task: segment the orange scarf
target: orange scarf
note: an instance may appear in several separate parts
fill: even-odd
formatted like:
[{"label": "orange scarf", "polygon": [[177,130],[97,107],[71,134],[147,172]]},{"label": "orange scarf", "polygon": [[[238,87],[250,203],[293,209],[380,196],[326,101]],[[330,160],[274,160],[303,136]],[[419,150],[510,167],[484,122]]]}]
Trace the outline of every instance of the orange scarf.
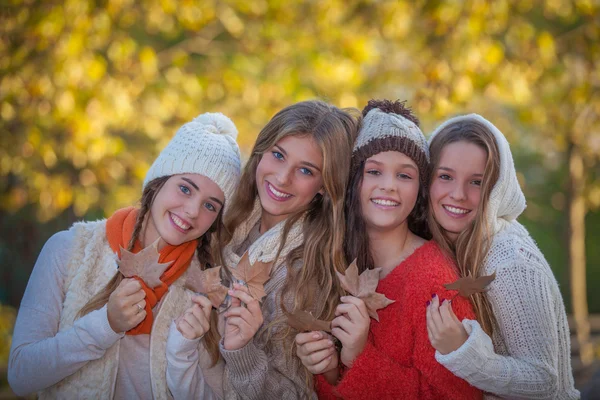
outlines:
[{"label": "orange scarf", "polygon": [[[146,294],[146,304],[145,309],[147,314],[144,320],[134,328],[126,332],[127,335],[150,334],[153,322],[153,314],[152,310],[154,307],[168,291],[168,287],[182,275],[190,264],[195,252],[197,245],[197,241],[193,240],[177,246],[165,245],[159,252],[159,263],[175,262],[161,275],[160,279],[162,283],[160,286],[153,288],[148,287],[142,279],[135,277],[141,284]],[[121,258],[120,247],[127,248],[129,242],[133,233],[135,223],[139,210],[133,207],[128,207],[117,211],[106,221],[106,233],[108,242],[111,248]],[[137,239],[131,252],[136,253],[143,249],[140,242]]]}]

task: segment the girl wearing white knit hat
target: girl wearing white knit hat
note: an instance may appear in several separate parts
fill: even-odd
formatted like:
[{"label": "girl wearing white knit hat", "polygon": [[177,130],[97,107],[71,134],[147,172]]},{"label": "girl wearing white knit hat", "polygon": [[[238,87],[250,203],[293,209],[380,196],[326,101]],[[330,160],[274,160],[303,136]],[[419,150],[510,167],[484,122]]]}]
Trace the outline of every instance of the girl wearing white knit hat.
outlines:
[{"label": "girl wearing white knit hat", "polygon": [[210,248],[211,238],[219,241],[222,230],[222,214],[238,184],[241,171],[239,147],[236,143],[237,130],[231,120],[219,113],[206,113],[183,125],[151,166],[144,181],[141,206],[118,210],[106,220],[76,223],[67,231],[58,232],[49,239],[38,257],[21,304],[15,327],[9,363],[8,380],[15,393],[25,395],[38,391],[40,398],[120,398],[167,399],[165,344],[172,320],[191,307],[199,318],[209,318],[212,303],[185,288],[187,277],[192,269],[206,270],[215,264]]},{"label": "girl wearing white knit hat", "polygon": [[519,186],[509,145],[504,136],[494,125],[479,115],[471,114],[450,119],[435,130],[429,141],[433,172],[430,187],[430,226],[434,237],[456,261],[461,275],[475,277],[495,275],[486,292],[471,295],[478,320],[465,319],[461,323],[455,316],[450,302],[433,299],[427,310],[427,325],[431,343],[436,349],[436,359],[450,371],[494,397],[542,399],[577,399],[580,395],[574,387],[570,358],[570,337],[563,301],[556,281],[546,260],[524,227],[515,220],[526,208],[525,198]]},{"label": "girl wearing white knit hat", "polygon": [[[221,359],[219,364],[223,370],[223,394],[225,398],[278,399],[314,398],[312,379],[293,352],[293,344],[296,331],[287,324],[285,312],[311,311],[316,318],[332,319],[341,291],[334,272],[346,268],[342,251],[344,214],[343,201],[350,165],[350,154],[357,130],[358,120],[345,111],[320,101],[305,101],[290,106],[277,113],[260,132],[244,171],[225,223],[232,235],[223,251],[225,265],[232,270],[235,279],[230,295],[232,299],[230,308],[224,313],[225,320],[222,339],[219,345]],[[168,382],[174,398],[205,398],[213,393],[204,381],[204,372],[193,344],[182,340],[175,331],[168,344],[179,349],[168,354]]]}]

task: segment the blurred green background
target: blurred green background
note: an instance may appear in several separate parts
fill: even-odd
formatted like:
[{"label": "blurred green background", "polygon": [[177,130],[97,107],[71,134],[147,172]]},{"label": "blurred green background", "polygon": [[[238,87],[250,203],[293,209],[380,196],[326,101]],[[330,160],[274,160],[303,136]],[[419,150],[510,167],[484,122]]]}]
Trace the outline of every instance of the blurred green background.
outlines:
[{"label": "blurred green background", "polygon": [[[149,165],[181,124],[206,111],[221,111],[232,118],[240,131],[238,140],[246,156],[260,128],[282,107],[304,99],[321,98],[339,106],[362,108],[370,98],[406,99],[420,119],[426,135],[440,122],[456,113],[477,112],[494,122],[509,139],[529,206],[520,220],[526,225],[549,261],[560,284],[569,314],[578,303],[581,326],[586,327],[582,308],[586,301],[591,313],[600,313],[600,268],[600,162],[600,5],[596,0],[394,1],[262,1],[87,0],[41,1],[2,0],[0,10],[0,305],[0,364],[6,364],[14,315],[39,251],[50,235],[81,219],[103,218],[122,206],[135,204],[141,193],[141,183]],[[597,336],[592,335],[588,354],[599,357]],[[595,361],[589,358],[576,369]],[[592,318],[592,331],[600,329]]]}]

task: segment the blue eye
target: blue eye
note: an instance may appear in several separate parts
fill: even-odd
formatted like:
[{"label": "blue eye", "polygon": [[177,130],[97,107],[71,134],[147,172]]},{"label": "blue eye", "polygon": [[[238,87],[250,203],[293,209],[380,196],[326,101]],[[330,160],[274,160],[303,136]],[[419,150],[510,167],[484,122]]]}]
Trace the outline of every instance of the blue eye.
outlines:
[{"label": "blue eye", "polygon": [[213,204],[209,203],[205,203],[205,206],[209,211],[214,212],[216,211],[216,207]]},{"label": "blue eye", "polygon": [[190,189],[186,186],[184,185],[180,185],[179,187],[181,192],[187,195],[191,194],[191,193]]},{"label": "blue eye", "polygon": [[449,175],[445,174],[441,174],[439,177],[440,179],[445,180],[451,180],[451,177]]},{"label": "blue eye", "polygon": [[300,168],[300,172],[305,175],[313,175],[312,171],[311,171],[307,168]]},{"label": "blue eye", "polygon": [[470,182],[472,183],[472,184],[476,186],[481,186],[482,182],[481,180],[474,180]]},{"label": "blue eye", "polygon": [[372,170],[365,171],[367,172],[365,173],[372,175],[377,176],[381,174],[380,171],[372,169]]},{"label": "blue eye", "polygon": [[285,159],[284,158],[283,154],[277,151],[272,151],[273,156],[277,159],[281,160]]},{"label": "blue eye", "polygon": [[400,173],[399,175],[398,173],[398,177],[402,179],[405,179],[412,180],[412,177],[409,175],[404,173]]}]

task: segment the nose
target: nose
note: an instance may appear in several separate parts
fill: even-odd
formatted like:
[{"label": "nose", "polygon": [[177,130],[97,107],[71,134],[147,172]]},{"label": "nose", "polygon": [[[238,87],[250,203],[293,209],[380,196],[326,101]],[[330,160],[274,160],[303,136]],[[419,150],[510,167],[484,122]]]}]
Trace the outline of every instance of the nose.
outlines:
[{"label": "nose", "polygon": [[184,205],[184,212],[187,217],[191,219],[193,219],[197,217],[201,206],[200,202],[196,201],[192,201],[190,198]]},{"label": "nose", "polygon": [[394,177],[393,175],[384,175],[386,176],[382,176],[380,180],[379,185],[380,190],[385,191],[395,191],[396,187]]},{"label": "nose", "polygon": [[277,185],[282,187],[290,184],[292,175],[293,172],[291,168],[282,167],[278,173],[276,175]]},{"label": "nose", "polygon": [[466,195],[465,192],[463,185],[458,184],[456,185],[455,185],[451,193],[450,194],[450,198],[457,201],[461,201],[466,199]]}]

